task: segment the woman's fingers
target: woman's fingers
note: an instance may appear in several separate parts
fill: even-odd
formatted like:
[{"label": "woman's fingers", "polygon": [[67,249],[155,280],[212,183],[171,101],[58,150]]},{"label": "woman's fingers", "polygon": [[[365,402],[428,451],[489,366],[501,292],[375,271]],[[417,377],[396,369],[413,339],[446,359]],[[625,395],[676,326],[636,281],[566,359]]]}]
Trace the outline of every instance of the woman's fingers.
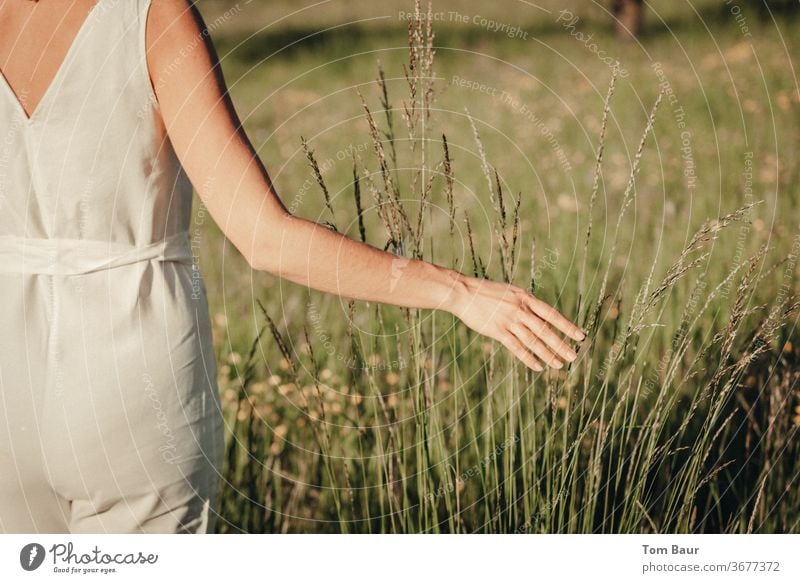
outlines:
[{"label": "woman's fingers", "polygon": [[537,355],[541,361],[548,365],[558,369],[563,368],[563,362],[549,349],[545,343],[524,324],[521,322],[515,322],[509,329],[523,344],[526,347]]},{"label": "woman's fingers", "polygon": [[533,312],[542,319],[552,324],[561,331],[576,341],[580,341],[585,338],[585,334],[580,328],[565,317],[557,310],[545,302],[531,295],[529,298],[529,304]]},{"label": "woman's fingers", "polygon": [[550,349],[566,361],[572,362],[577,356],[565,340],[555,333],[545,321],[533,314],[527,313],[522,313],[522,321],[535,335],[546,343]]},{"label": "woman's fingers", "polygon": [[506,348],[527,366],[535,371],[540,372],[544,370],[544,368],[540,362],[534,357],[512,333],[507,333],[501,339],[501,341]]},{"label": "woman's fingers", "polygon": [[585,339],[584,332],[555,309],[524,290],[515,286],[474,278],[468,278],[469,302],[458,301],[453,312],[473,330],[499,340],[520,360],[536,372],[544,370],[544,364],[561,370],[566,362],[573,362],[578,356],[569,343],[569,338],[578,341]]}]

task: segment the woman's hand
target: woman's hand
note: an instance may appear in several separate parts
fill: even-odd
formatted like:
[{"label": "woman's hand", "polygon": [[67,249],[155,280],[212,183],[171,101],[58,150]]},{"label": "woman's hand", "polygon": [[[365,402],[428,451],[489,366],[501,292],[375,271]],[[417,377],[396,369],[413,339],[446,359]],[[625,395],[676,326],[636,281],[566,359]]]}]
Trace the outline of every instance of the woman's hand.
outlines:
[{"label": "woman's hand", "polygon": [[580,328],[566,318],[554,308],[523,289],[514,285],[466,276],[450,311],[476,332],[498,340],[526,365],[536,371],[543,371],[542,363],[560,369],[565,362],[571,362],[578,356],[569,345],[553,328],[557,329],[577,342],[583,340],[585,335]]}]

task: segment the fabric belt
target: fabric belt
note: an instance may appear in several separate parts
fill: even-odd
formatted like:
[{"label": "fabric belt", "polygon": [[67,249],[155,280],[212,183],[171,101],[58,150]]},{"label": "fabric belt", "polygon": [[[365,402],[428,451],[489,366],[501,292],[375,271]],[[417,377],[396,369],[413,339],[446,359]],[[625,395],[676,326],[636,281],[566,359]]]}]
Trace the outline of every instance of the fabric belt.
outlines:
[{"label": "fabric belt", "polygon": [[117,243],[91,240],[47,238],[28,238],[13,236],[0,236],[0,273],[46,274],[51,275],[75,275],[86,274],[152,260],[165,261],[173,261],[191,264],[192,258],[189,231],[180,231],[160,241],[141,247]]}]

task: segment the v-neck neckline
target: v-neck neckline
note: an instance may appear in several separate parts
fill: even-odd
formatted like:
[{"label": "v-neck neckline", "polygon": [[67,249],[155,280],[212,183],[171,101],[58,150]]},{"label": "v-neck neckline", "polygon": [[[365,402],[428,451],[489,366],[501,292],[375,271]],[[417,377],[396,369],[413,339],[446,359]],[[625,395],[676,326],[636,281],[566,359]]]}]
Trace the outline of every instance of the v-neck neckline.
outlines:
[{"label": "v-neck neckline", "polygon": [[11,99],[23,117],[26,123],[30,124],[35,120],[38,113],[58,83],[79,44],[82,37],[88,28],[96,10],[104,0],[97,0],[88,12],[85,18],[71,42],[63,58],[35,107],[29,115],[25,109],[17,94],[12,87],[4,73],[0,68],[0,80],[7,91]]}]

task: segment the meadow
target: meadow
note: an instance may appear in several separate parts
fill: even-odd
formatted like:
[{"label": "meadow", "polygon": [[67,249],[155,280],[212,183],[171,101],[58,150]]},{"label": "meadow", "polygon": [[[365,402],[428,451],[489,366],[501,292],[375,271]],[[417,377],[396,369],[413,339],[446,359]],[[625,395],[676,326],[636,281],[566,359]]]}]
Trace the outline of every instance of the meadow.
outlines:
[{"label": "meadow", "polygon": [[195,198],[194,221],[214,328],[218,377],[226,422],[225,478],[221,490],[217,532],[462,532],[467,533],[800,532],[797,298],[800,152],[797,23],[720,1],[652,2],[640,42],[618,42],[600,3],[435,2],[429,19],[415,21],[413,1],[291,3],[286,0],[264,3],[199,0],[236,108],[287,209],[382,249],[528,288],[589,331],[576,362],[563,370],[531,371],[499,344],[473,332],[448,313],[361,302],[322,293],[250,269]]}]

